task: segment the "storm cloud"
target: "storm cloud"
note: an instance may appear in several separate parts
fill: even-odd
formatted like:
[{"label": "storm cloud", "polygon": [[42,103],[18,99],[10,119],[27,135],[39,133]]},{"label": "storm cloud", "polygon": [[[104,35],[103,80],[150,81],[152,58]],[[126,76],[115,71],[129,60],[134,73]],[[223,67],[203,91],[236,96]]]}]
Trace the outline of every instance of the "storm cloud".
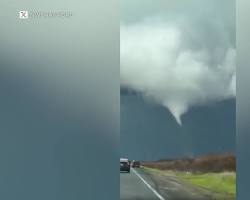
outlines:
[{"label": "storm cloud", "polygon": [[[128,23],[128,22],[121,21],[120,32],[120,38],[121,42],[120,51],[120,64],[121,86],[142,93],[144,97],[164,106],[169,110],[175,118],[177,122],[181,125],[181,117],[190,107],[198,105],[203,105],[211,102],[234,98],[236,94],[236,60],[235,35],[235,26],[234,21],[227,20],[226,16],[230,14],[230,9],[222,11],[210,9],[202,15],[193,14],[190,8],[190,12],[164,15],[154,15],[141,18]],[[235,14],[231,13],[232,17]]]}]

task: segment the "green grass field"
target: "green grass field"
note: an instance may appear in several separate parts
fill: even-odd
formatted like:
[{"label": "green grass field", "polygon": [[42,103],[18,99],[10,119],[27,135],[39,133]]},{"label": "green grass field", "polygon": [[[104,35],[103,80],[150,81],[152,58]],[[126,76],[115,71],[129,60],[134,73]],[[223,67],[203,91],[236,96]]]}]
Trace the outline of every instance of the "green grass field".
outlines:
[{"label": "green grass field", "polygon": [[176,172],[177,171],[162,170],[145,167],[144,168],[144,169],[152,173],[159,173],[163,175],[174,175],[187,182],[192,184],[193,185],[206,189],[210,191],[214,194],[214,199],[221,200],[229,200],[236,199],[236,173],[234,172],[209,173],[200,173],[202,174],[196,173]]},{"label": "green grass field", "polygon": [[179,172],[175,174],[178,176],[188,181],[194,185],[196,185],[207,189],[213,191],[217,193],[222,193],[229,194],[235,197],[236,195],[236,173],[231,172],[213,173],[198,174],[186,173],[181,173]]}]

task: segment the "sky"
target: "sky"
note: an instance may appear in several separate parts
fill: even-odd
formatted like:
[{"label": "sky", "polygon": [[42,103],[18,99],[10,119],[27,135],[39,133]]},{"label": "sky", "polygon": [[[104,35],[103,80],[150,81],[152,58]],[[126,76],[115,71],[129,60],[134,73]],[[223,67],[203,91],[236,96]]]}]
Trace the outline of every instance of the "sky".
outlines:
[{"label": "sky", "polygon": [[121,141],[122,147],[121,152],[127,156],[134,156],[138,159],[152,159],[203,154],[235,151],[235,107],[236,85],[236,58],[235,35],[235,1],[199,1],[195,0],[187,1],[138,1],[121,1],[122,11],[120,26],[121,43],[120,50],[121,104]]},{"label": "sky", "polygon": [[167,158],[188,157],[213,153],[235,153],[235,139],[236,127],[235,122],[236,118],[235,99],[228,100],[219,102],[204,106],[192,107],[183,117],[183,123],[180,127],[169,111],[162,106],[146,102],[141,96],[131,95],[121,95],[121,121],[120,127],[121,155],[132,159],[145,160],[154,160]]}]

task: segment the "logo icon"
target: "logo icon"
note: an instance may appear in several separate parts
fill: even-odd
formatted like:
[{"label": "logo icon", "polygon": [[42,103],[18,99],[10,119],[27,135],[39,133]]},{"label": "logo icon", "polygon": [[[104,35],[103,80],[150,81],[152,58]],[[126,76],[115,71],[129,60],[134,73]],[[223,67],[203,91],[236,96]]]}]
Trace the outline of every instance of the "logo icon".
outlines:
[{"label": "logo icon", "polygon": [[27,19],[28,17],[28,11],[19,11],[19,18],[22,19]]}]

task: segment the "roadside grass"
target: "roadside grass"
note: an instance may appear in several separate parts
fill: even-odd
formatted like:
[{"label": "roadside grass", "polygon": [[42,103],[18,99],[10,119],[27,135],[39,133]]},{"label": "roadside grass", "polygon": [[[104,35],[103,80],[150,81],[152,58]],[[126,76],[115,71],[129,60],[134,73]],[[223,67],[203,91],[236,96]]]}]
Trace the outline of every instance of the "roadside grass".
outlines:
[{"label": "roadside grass", "polygon": [[193,185],[206,189],[212,192],[214,192],[215,196],[215,197],[220,196],[220,197],[226,195],[232,197],[234,200],[236,197],[236,173],[234,172],[230,172],[210,173],[199,173],[181,172],[165,170],[154,169],[152,168],[144,167],[144,169],[155,173],[159,173],[163,175],[175,175],[183,180],[188,182],[192,184]]},{"label": "roadside grass", "polygon": [[194,185],[196,185],[217,193],[222,193],[229,194],[235,197],[236,195],[236,173],[232,172],[211,173],[195,174],[191,173],[179,172],[174,173],[179,177],[180,177],[188,181]]}]

